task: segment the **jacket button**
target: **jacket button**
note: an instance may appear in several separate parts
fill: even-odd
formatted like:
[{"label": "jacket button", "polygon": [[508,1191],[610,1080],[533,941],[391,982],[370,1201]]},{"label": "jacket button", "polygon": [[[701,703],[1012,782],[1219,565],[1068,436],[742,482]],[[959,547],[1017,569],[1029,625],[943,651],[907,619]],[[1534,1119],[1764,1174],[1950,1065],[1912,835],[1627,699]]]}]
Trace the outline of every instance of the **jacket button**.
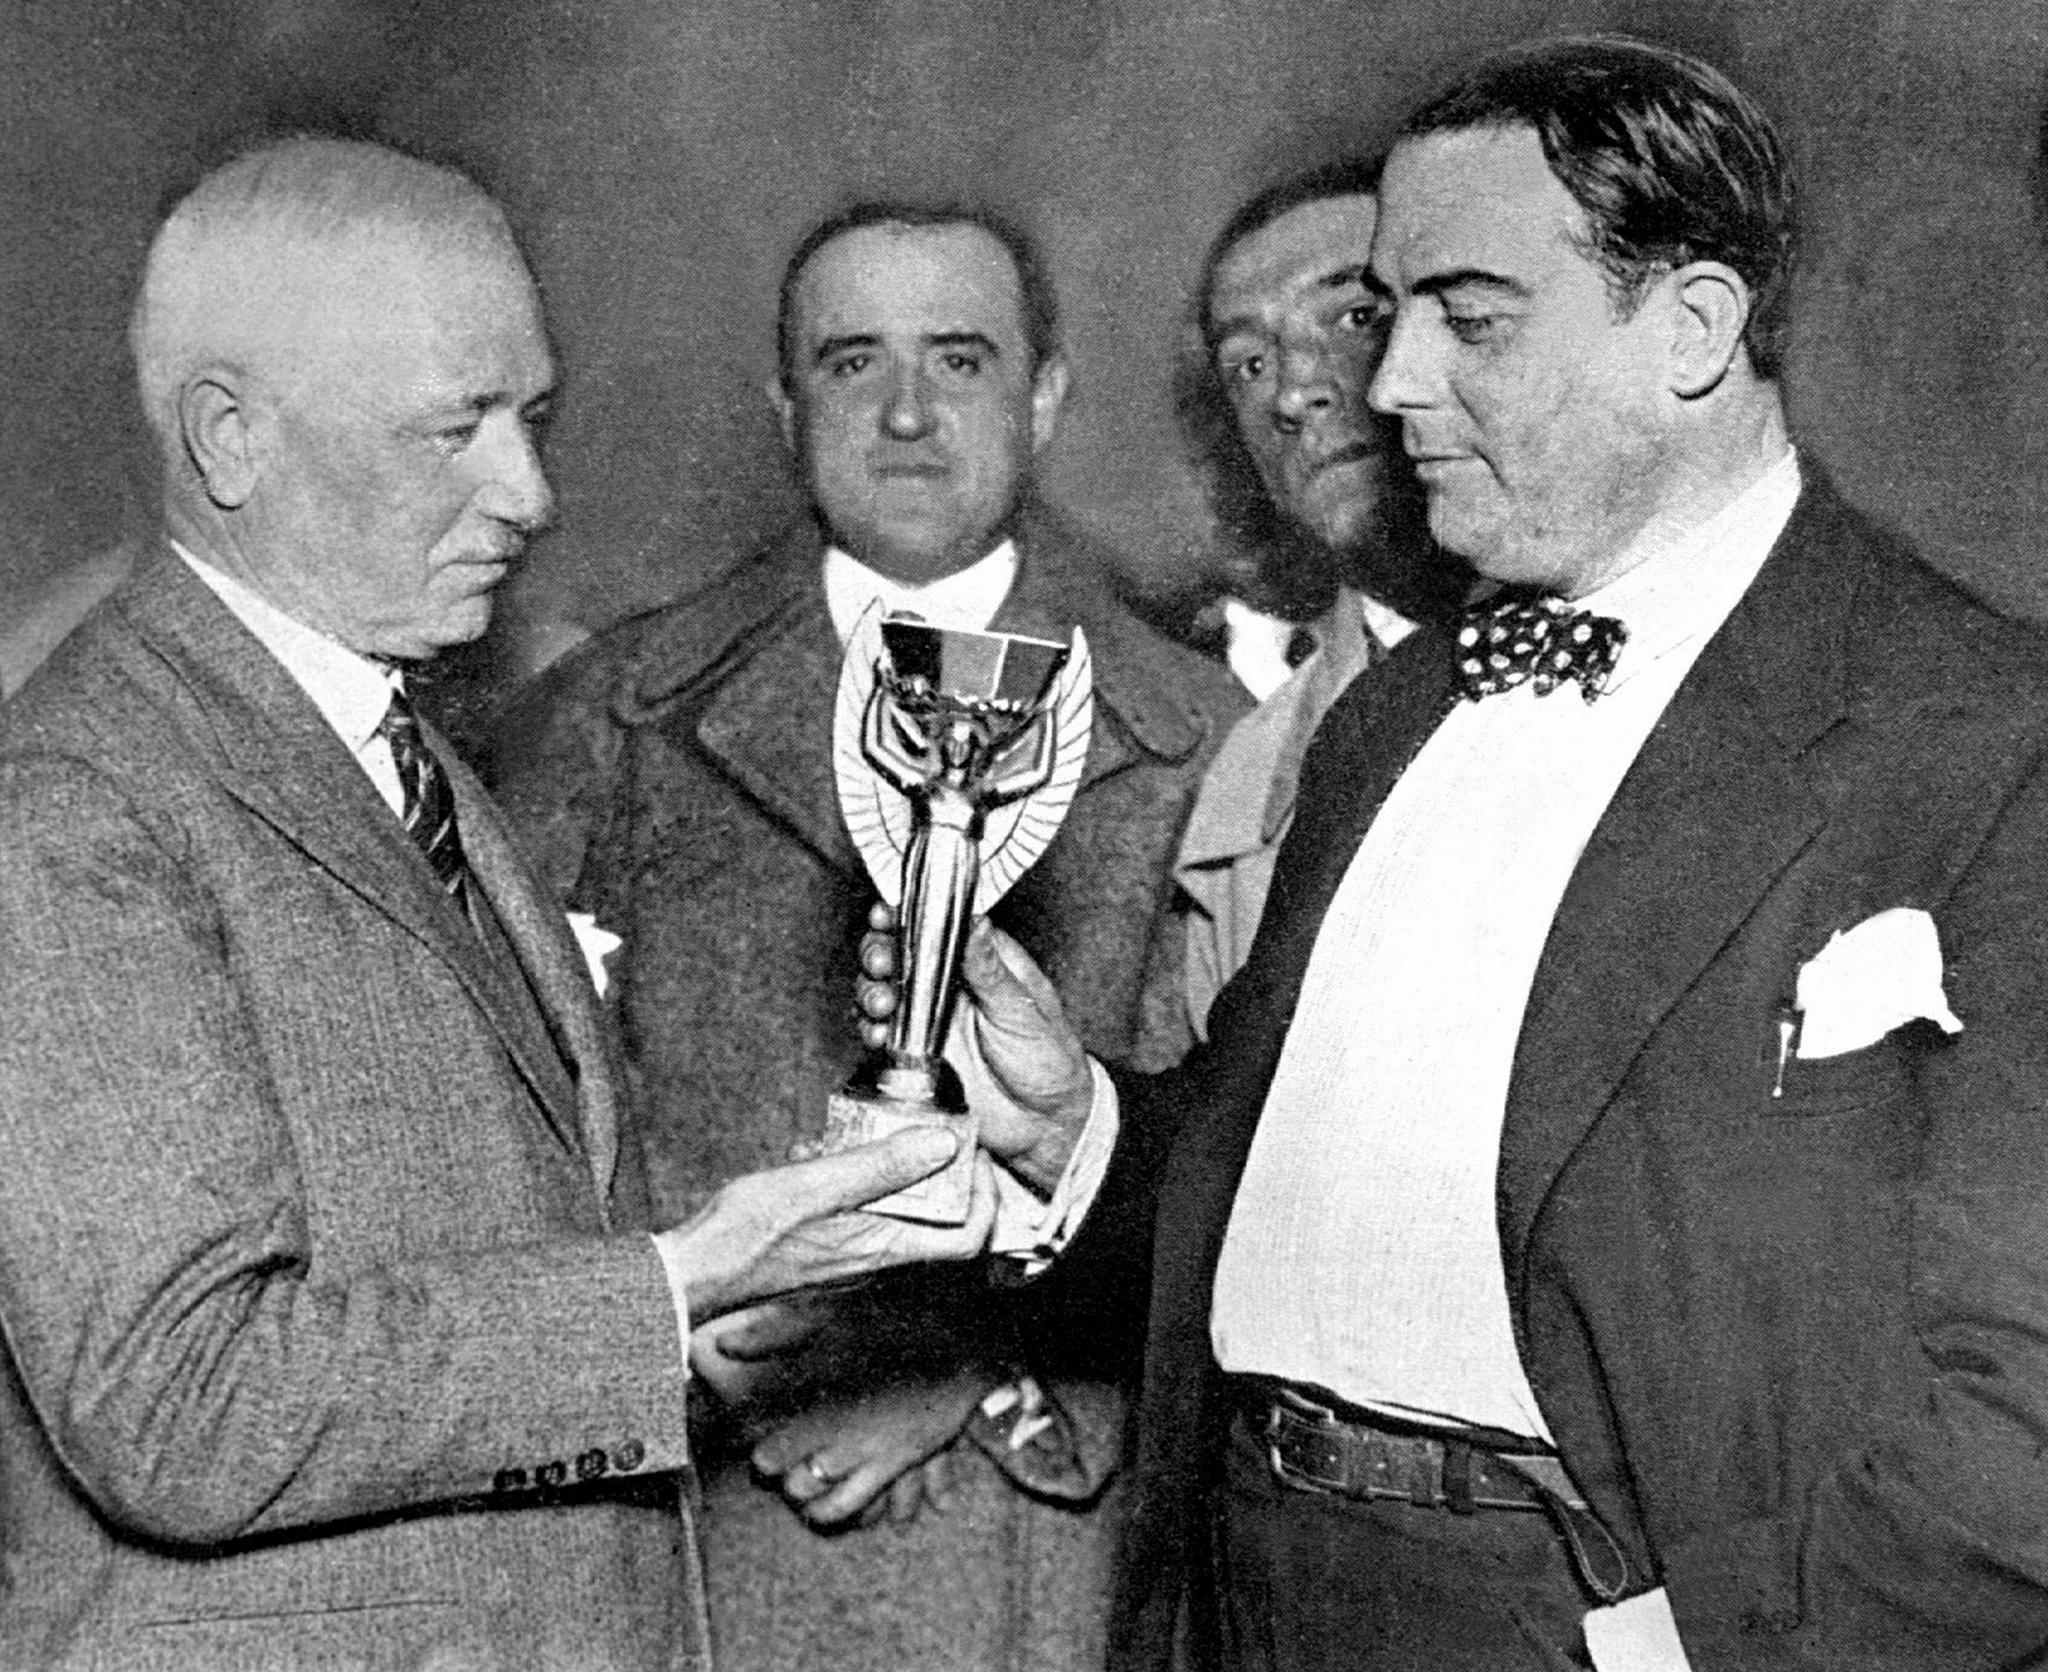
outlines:
[{"label": "jacket button", "polygon": [[607,1470],[607,1456],[602,1448],[595,1448],[578,1455],[574,1463],[578,1481],[586,1481],[601,1477]]},{"label": "jacket button", "polygon": [[613,1455],[614,1466],[622,1472],[630,1472],[639,1468],[644,1461],[646,1453],[644,1444],[636,1438],[629,1438],[618,1445]]},{"label": "jacket button", "polygon": [[544,1488],[558,1487],[565,1482],[567,1475],[566,1465],[560,1460],[552,1460],[538,1467],[534,1477],[537,1485]]},{"label": "jacket button", "polygon": [[527,1487],[527,1474],[523,1468],[509,1467],[497,1471],[493,1478],[493,1491],[498,1492],[507,1492],[521,1490]]}]

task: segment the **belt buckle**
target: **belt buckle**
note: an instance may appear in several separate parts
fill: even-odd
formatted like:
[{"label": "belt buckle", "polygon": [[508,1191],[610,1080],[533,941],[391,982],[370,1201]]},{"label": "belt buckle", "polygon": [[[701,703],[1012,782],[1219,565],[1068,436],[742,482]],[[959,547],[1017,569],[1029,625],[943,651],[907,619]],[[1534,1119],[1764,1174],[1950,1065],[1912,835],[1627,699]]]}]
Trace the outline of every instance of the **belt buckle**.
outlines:
[{"label": "belt buckle", "polygon": [[1276,1478],[1293,1488],[1328,1495],[1341,1495],[1342,1482],[1322,1479],[1303,1473],[1288,1462],[1280,1447],[1279,1436],[1283,1423],[1290,1420],[1315,1428],[1336,1431],[1341,1425],[1334,1411],[1283,1386],[1277,1389],[1270,1400],[1265,1429],[1269,1466]]}]

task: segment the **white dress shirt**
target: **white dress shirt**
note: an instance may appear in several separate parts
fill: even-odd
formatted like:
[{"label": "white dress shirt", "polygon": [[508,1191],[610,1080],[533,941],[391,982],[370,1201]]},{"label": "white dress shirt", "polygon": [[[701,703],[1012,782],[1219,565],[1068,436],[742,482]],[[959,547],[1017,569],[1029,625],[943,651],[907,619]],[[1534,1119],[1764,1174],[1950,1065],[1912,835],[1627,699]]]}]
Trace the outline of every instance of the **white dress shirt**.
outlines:
[{"label": "white dress shirt", "polygon": [[370,660],[282,611],[242,583],[199,558],[175,540],[172,548],[197,576],[285,668],[350,751],[394,814],[403,815],[403,790],[389,744],[379,729],[395,691],[404,689],[402,677],[395,668]]},{"label": "white dress shirt", "polygon": [[838,639],[843,646],[870,605],[879,600],[887,612],[908,611],[937,626],[985,631],[1014,585],[1019,559],[1013,541],[1006,539],[977,563],[920,586],[898,581],[865,566],[838,547],[827,548],[823,562],[823,578],[828,608]]},{"label": "white dress shirt", "polygon": [[1533,683],[1453,710],[1390,792],[1345,875],[1322,925],[1232,1211],[1212,1296],[1211,1341],[1223,1368],[1315,1384],[1361,1406],[1550,1439],[1514,1347],[1496,1220],[1495,1172],[1509,1079],[1531,983],[1561,898],[1595,825],[1697,655],[1753,580],[1790,513],[1800,485],[1791,454],[1709,521],[1574,605],[1622,620],[1629,633],[1604,696],[1589,704],[1572,682],[1539,697]]}]

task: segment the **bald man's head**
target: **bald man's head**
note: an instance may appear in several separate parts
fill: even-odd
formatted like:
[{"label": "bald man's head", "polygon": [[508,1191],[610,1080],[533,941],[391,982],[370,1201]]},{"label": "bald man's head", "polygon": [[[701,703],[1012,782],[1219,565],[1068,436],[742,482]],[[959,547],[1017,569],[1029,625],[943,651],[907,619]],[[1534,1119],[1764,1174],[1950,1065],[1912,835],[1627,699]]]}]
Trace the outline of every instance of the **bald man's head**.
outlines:
[{"label": "bald man's head", "polygon": [[374,306],[374,289],[397,261],[452,242],[517,255],[509,228],[497,205],[461,173],[371,143],[296,137],[245,155],[212,172],[171,211],[152,244],[129,331],[145,412],[167,455],[178,447],[177,393],[183,381],[218,364],[285,379],[311,371],[307,325],[359,300]]},{"label": "bald man's head", "polygon": [[130,330],[142,392],[165,462],[167,519],[175,536],[297,618],[368,654],[416,658],[484,631],[494,590],[552,506],[532,432],[552,393],[554,372],[537,293],[500,210],[461,174],[371,144],[298,138],[249,155],[216,171],[174,209],[154,242]]}]

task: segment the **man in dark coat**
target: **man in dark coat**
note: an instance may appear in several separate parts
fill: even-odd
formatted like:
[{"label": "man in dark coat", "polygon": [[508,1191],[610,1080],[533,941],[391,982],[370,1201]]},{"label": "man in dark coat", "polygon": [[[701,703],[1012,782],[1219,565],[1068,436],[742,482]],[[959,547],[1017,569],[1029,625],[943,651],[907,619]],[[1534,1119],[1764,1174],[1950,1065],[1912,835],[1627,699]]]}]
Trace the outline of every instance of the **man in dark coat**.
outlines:
[{"label": "man in dark coat", "polygon": [[[1085,1246],[1158,1203],[1138,1497],[1112,1664],[1165,1666],[1179,1621],[1202,1653],[1231,1667],[1982,1668],[2039,1663],[2048,1638],[2048,902],[2048,668],[2037,636],[1971,600],[1845,506],[1789,448],[1775,379],[1790,240],[1789,172],[1768,119],[1705,65],[1629,42],[1561,42],[1490,63],[1412,118],[1386,166],[1371,267],[1393,317],[1373,404],[1401,418],[1439,538],[1505,587],[1457,636],[1420,632],[1336,704],[1306,759],[1303,796],[1250,962],[1217,1004],[1209,1048],[1164,1081],[1122,1083],[1122,1143],[1062,1281],[1088,1281]],[[1091,1105],[1089,1084],[985,936],[968,960],[994,1016],[980,1043],[1016,1105],[980,1086],[985,1141],[1046,1184]]]},{"label": "man in dark coat", "polygon": [[[611,964],[659,1204],[681,1213],[729,1176],[819,1136],[827,1100],[861,1055],[849,987],[872,890],[842,822],[832,771],[832,717],[845,633],[875,597],[943,622],[1064,638],[1078,625],[1092,648],[1097,706],[1086,774],[1061,833],[996,914],[1044,963],[1102,1056],[1148,1068],[1175,1062],[1186,1045],[1170,867],[1201,772],[1243,699],[1226,671],[1150,631],[1110,594],[1107,558],[1029,497],[1034,459],[1050,439],[1066,387],[1051,290],[1031,246],[995,219],[878,206],[824,223],[795,252],[783,288],[776,406],[818,516],[696,595],[618,627],[552,670],[501,733],[499,787],[567,902],[624,939]],[[750,1384],[722,1441],[705,1435],[706,1551],[717,1650],[724,1667],[1078,1667],[1099,1664],[1118,1501],[1095,1502],[1121,1451],[1122,1412],[1114,1381],[1136,1344],[1047,1338],[982,1283],[904,1285],[838,1322],[830,1383]],[[700,1337],[699,1371],[737,1394],[734,1368]]]}]

